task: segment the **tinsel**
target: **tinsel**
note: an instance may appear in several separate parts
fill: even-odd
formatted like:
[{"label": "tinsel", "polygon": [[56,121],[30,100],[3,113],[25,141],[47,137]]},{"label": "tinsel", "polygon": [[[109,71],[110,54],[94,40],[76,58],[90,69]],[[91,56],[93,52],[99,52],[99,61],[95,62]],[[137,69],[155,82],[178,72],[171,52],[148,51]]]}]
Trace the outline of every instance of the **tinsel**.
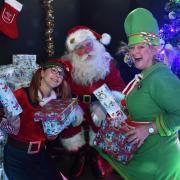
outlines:
[{"label": "tinsel", "polygon": [[46,47],[46,51],[49,57],[54,55],[54,40],[53,36],[54,28],[54,17],[53,13],[54,13],[52,4],[53,2],[53,0],[43,0],[43,4],[45,9],[46,19],[46,28],[45,33]]}]

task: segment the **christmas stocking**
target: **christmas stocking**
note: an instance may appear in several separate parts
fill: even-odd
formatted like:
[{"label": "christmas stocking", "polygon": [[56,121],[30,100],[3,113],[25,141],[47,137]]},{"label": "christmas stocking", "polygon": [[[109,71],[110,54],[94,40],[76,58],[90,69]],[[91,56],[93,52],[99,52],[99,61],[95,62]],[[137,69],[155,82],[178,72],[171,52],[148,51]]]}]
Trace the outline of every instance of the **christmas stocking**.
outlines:
[{"label": "christmas stocking", "polygon": [[20,12],[22,8],[22,4],[15,0],[5,0],[5,3],[0,15],[0,31],[10,38],[15,39],[18,37],[18,32],[16,22],[16,18],[19,13]]}]

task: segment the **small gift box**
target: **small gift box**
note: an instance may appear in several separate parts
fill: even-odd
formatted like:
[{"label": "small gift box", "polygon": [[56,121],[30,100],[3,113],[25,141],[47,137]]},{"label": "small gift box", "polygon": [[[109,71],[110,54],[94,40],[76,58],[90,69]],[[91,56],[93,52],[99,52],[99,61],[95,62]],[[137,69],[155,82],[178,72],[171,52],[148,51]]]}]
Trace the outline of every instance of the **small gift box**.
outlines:
[{"label": "small gift box", "polygon": [[12,62],[13,60],[13,65],[14,65],[21,68],[21,67],[25,68],[23,67],[32,67],[36,66],[36,55],[24,54],[15,54],[17,55],[13,55],[12,60],[13,58]]},{"label": "small gift box", "polygon": [[34,120],[35,122],[42,121],[42,123],[44,130],[45,134],[46,134],[49,136],[57,135],[58,134],[62,131],[74,121],[75,121],[75,117],[72,115],[76,114],[73,112],[76,110],[77,104],[77,100],[75,99],[64,100],[60,99],[56,99],[51,101],[47,104],[41,108],[41,110],[35,113],[34,116]]},{"label": "small gift box", "polygon": [[22,109],[18,103],[10,88],[8,86],[5,80],[1,79],[0,80],[0,102],[5,110],[6,113],[12,117],[14,117],[18,115],[22,112]]},{"label": "small gift box", "polygon": [[94,141],[94,145],[95,145],[104,150],[105,152],[124,164],[127,164],[129,160],[133,157],[134,152],[138,149],[138,145],[137,143],[133,144],[134,143],[128,143],[126,139],[127,137],[126,133],[127,133],[129,129],[128,128],[126,125],[127,124],[135,127],[136,125],[136,123],[132,123],[131,121],[127,121],[122,123],[118,118],[113,119],[108,116],[107,115],[106,120],[103,121],[101,127],[97,133],[95,138]]}]

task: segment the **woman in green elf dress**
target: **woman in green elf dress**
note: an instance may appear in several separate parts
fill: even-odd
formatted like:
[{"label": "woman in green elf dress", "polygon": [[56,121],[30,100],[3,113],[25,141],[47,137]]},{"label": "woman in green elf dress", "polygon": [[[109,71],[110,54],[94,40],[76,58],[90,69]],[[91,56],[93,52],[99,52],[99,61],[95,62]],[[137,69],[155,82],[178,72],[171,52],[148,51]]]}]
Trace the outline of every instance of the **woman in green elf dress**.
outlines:
[{"label": "woman in green elf dress", "polygon": [[125,165],[98,149],[101,154],[125,180],[180,180],[180,141],[179,143],[177,132],[180,127],[180,82],[174,74],[163,64],[159,62],[156,62],[155,57],[158,51],[159,42],[158,31],[159,31],[157,21],[149,11],[143,8],[138,8],[129,13],[125,21],[125,30],[128,37],[128,45],[130,49],[130,55],[132,56],[134,65],[137,69],[141,70],[142,79],[138,83],[131,91],[129,91],[126,97],[126,106],[133,121],[138,122],[149,122],[144,125],[140,124],[135,128],[131,128],[127,135],[128,135],[128,142],[138,142],[140,147],[138,149],[131,160]]}]

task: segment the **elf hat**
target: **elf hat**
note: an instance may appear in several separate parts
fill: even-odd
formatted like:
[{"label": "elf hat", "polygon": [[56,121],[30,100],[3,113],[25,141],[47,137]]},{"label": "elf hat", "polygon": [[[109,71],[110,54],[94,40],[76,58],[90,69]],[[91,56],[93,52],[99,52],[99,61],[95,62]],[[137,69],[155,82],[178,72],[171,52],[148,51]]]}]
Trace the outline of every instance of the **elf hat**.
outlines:
[{"label": "elf hat", "polygon": [[85,26],[76,26],[72,28],[68,31],[68,35],[66,40],[66,44],[67,48],[69,51],[73,51],[77,45],[82,42],[89,39],[94,40],[98,40],[104,45],[108,45],[110,42],[111,38],[109,34],[105,33],[102,34],[102,35]]},{"label": "elf hat", "polygon": [[46,62],[41,65],[42,68],[45,69],[56,67],[61,71],[62,71],[64,75],[70,72],[71,67],[70,65],[66,60],[62,59],[52,59],[54,60],[50,60]]},{"label": "elf hat", "polygon": [[132,45],[141,43],[143,42],[147,44],[158,45],[160,45],[160,39],[158,35],[159,33],[159,29],[158,24],[156,20],[153,16],[151,12],[146,9],[142,8],[136,8],[136,9],[129,13],[125,20],[124,26],[126,34],[128,38],[128,45]]}]

